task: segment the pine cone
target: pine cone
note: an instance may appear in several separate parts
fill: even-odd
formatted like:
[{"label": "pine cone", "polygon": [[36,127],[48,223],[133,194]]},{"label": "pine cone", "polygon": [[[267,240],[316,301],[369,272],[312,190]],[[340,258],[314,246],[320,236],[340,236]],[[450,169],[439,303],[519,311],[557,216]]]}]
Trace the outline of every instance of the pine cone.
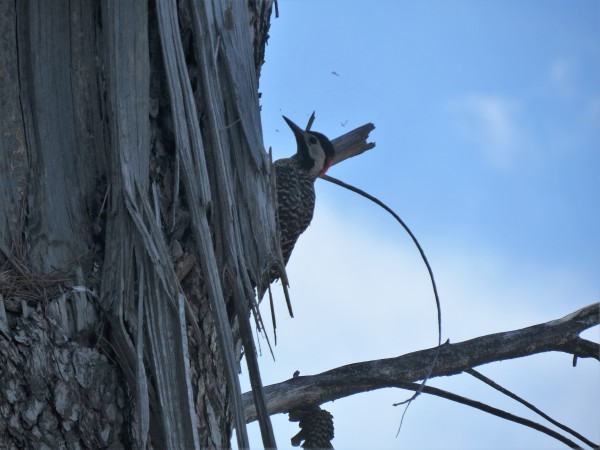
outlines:
[{"label": "pine cone", "polygon": [[289,412],[289,420],[293,422],[299,422],[300,432],[291,439],[292,446],[296,447],[300,446],[304,449],[333,449],[331,441],[334,437],[334,431],[333,416],[327,411],[322,409],[317,405],[312,407],[308,407],[296,409]]}]

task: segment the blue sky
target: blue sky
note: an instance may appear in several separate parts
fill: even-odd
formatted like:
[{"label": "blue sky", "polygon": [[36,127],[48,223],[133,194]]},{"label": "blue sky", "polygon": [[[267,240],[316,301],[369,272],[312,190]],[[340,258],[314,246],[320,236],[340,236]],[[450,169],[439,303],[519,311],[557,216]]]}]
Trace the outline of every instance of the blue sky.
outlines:
[{"label": "blue sky", "polygon": [[[365,122],[377,125],[371,137],[377,144],[374,150],[332,168],[330,174],[363,189],[387,203],[409,224],[429,256],[440,290],[444,320],[444,338],[454,342],[489,333],[514,329],[556,318],[600,299],[600,1],[555,1],[319,1],[279,1],[280,17],[273,20],[260,84],[264,141],[278,159],[294,152],[294,138],[281,117],[282,113],[303,126],[314,109],[317,117],[312,128],[334,138]],[[278,344],[274,363],[267,354],[260,360],[266,385],[289,378],[296,369],[307,375],[352,362],[398,355],[434,345],[437,340],[434,301],[425,269],[408,237],[388,215],[363,199],[319,179],[314,222],[299,241],[288,268],[296,319],[287,319],[283,298],[278,294]],[[421,396],[410,408],[401,434],[395,438],[402,410],[390,406],[409,395],[399,390],[383,390],[323,405],[335,416],[337,448],[558,448],[558,442],[530,430],[446,401]],[[574,370],[568,355],[550,354],[480,367],[481,371],[527,398],[542,409],[599,442],[600,369],[597,362],[582,360]],[[453,378],[431,380],[431,385],[447,388],[528,416],[527,412],[463,374]],[[273,419],[279,446],[285,449],[298,427],[281,414]],[[598,327],[584,335],[598,341]],[[251,431],[258,445],[257,426]]]}]

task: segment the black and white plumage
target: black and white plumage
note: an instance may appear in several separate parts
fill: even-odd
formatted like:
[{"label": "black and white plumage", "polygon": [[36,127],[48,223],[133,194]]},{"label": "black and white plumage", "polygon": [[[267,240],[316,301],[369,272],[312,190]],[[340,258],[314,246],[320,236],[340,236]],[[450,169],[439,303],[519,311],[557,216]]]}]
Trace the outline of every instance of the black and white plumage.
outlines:
[{"label": "black and white plumage", "polygon": [[314,182],[318,176],[324,174],[333,162],[335,151],[333,145],[325,135],[312,131],[305,131],[284,116],[285,120],[292,130],[296,138],[297,150],[295,154],[290,157],[277,160],[274,164],[276,177],[277,199],[277,218],[280,241],[284,262],[287,265],[293,249],[299,236],[304,232],[312,220],[315,203],[315,197]]}]

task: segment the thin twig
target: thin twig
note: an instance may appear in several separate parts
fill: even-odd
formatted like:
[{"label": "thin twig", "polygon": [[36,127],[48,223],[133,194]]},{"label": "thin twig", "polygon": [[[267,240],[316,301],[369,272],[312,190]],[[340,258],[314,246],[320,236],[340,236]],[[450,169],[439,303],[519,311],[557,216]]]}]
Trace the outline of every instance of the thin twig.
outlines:
[{"label": "thin twig", "polygon": [[464,371],[490,386],[522,404],[556,426],[562,429],[593,448],[598,448],[598,444],[595,444],[591,441],[569,427],[557,421],[546,414],[530,403],[507,389],[503,387],[474,369],[468,369]]},{"label": "thin twig", "polygon": [[274,337],[274,341],[275,345],[277,345],[276,324],[276,317],[274,307],[274,302],[270,285],[268,285],[268,289],[269,299],[270,309],[272,320],[273,329]]},{"label": "thin twig", "polygon": [[28,272],[27,268],[14,256],[12,251],[4,244],[3,240],[0,240],[0,252],[4,254],[6,258],[13,266],[22,276],[27,276]]},{"label": "thin twig", "polygon": [[472,407],[504,419],[521,424],[541,432],[558,440],[571,448],[578,449],[582,448],[578,444],[557,432],[531,420],[509,413],[505,411],[488,405],[441,389],[429,386],[425,386],[414,383],[409,383],[399,382],[396,386],[401,388],[415,391],[420,390],[425,393],[443,398]]},{"label": "thin twig", "polygon": [[[415,236],[406,224],[391,208],[375,197],[367,193],[360,189],[327,175],[322,175],[321,178],[345,188],[362,196],[377,204],[388,212],[397,220],[410,236],[417,248],[427,268],[431,281],[436,303],[437,310],[438,330],[438,344],[437,351],[427,374],[420,385],[424,388],[427,381],[430,377],[437,362],[441,348],[442,325],[441,310],[441,306],[437,288],[432,270],[424,251]],[[420,395],[421,390],[417,390],[413,396],[400,404],[407,404],[402,417],[398,432],[399,433],[402,426],[403,419],[407,409],[411,402]]]},{"label": "thin twig", "polygon": [[[262,314],[260,313],[259,306],[257,302],[253,301],[250,305],[252,313],[254,317],[257,330],[262,330],[264,337],[266,341],[273,360],[275,360],[274,352],[271,344],[262,318]],[[275,329],[275,324],[273,321],[274,328],[274,332],[275,346],[276,344],[276,338],[277,340]]]}]

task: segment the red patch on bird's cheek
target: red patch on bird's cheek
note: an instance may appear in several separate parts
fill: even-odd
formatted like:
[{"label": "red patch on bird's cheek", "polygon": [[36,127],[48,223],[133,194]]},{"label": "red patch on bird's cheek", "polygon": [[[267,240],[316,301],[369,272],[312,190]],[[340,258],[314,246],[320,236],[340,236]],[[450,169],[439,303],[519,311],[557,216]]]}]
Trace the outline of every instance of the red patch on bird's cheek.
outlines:
[{"label": "red patch on bird's cheek", "polygon": [[319,175],[320,176],[324,175],[327,171],[333,164],[333,159],[327,159],[325,162],[324,166]]}]

